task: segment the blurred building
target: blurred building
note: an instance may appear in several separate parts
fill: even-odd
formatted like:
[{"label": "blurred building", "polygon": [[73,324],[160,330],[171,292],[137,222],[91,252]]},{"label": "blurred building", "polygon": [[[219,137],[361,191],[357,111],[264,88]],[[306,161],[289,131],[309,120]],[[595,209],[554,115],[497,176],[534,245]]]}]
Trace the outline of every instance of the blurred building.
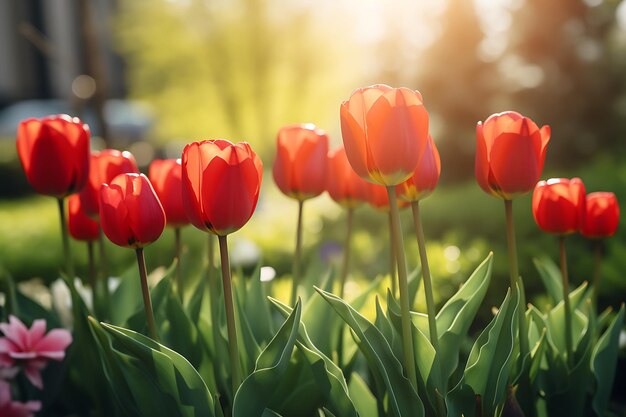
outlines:
[{"label": "blurred building", "polygon": [[83,13],[81,6],[86,7],[91,14],[91,28],[98,46],[102,72],[106,87],[106,96],[110,98],[123,97],[125,93],[123,74],[123,62],[113,49],[112,33],[108,28],[116,7],[116,0],[2,0],[0,4],[0,109],[18,101],[32,99],[55,99],[72,100],[76,98],[77,88],[89,88],[89,83],[85,86],[84,78],[74,82],[79,75],[89,73],[87,44],[81,24]]}]

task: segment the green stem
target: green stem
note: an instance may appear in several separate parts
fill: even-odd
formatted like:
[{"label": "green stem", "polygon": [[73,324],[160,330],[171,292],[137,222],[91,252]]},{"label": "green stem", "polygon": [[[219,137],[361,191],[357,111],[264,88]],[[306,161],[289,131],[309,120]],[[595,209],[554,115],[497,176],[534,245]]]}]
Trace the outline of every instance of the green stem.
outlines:
[{"label": "green stem", "polygon": [[176,270],[176,282],[178,293],[181,303],[183,303],[183,299],[184,293],[182,277],[181,268],[181,230],[179,226],[174,229],[175,237],[175,257],[177,261]]},{"label": "green stem", "polygon": [[436,352],[439,352],[438,333],[436,323],[436,312],[433,291],[432,282],[426,250],[425,240],[419,208],[419,201],[412,202],[412,210],[418,244],[423,279],[429,324],[430,340],[432,345]]},{"label": "green stem", "polygon": [[233,397],[236,393],[241,381],[240,376],[241,374],[238,353],[238,347],[236,329],[234,308],[230,268],[227,239],[227,236],[218,236],[221,260],[221,265],[223,284],[225,309],[226,313],[229,352],[231,364],[232,382]]},{"label": "green stem", "polygon": [[146,317],[149,332],[152,339],[158,342],[159,340],[158,334],[156,328],[152,306],[150,293],[147,280],[147,274],[144,253],[144,251],[141,247],[136,249],[136,254],[139,270],[144,305],[144,309]]},{"label": "green stem", "polygon": [[389,240],[390,238],[389,249],[389,270],[391,286],[391,291],[394,297],[397,297],[397,282],[396,278],[397,250],[397,245],[392,232],[393,228],[391,209],[388,214]]},{"label": "green stem", "polygon": [[104,234],[101,228],[100,230],[99,237],[99,244],[100,278],[96,285],[100,285],[102,292],[101,293],[103,312],[105,313],[105,317],[100,319],[106,319],[108,315],[108,310],[110,307],[110,296],[108,283],[109,277],[108,265],[106,253],[105,248],[105,243]]},{"label": "green stem", "polygon": [[71,250],[66,220],[64,198],[57,198],[60,219],[60,223],[62,238],[63,247],[65,262],[65,271],[70,282],[72,286],[74,281],[75,275],[74,268],[72,260]]},{"label": "green stem", "polygon": [[387,186],[387,191],[389,200],[391,217],[391,231],[397,251],[396,253],[398,273],[398,284],[400,295],[402,332],[404,360],[404,366],[409,380],[415,389],[417,389],[417,384],[412,333],[412,323],[410,314],[406,262],[405,258],[403,240],[396,197],[395,186]]},{"label": "green stem", "polygon": [[594,308],[598,309],[597,308],[598,289],[600,281],[601,273],[602,249],[602,244],[601,240],[596,240],[594,243],[594,255],[593,280],[592,300]]},{"label": "green stem", "polygon": [[97,281],[95,268],[94,249],[94,241],[87,241],[88,259],[88,276],[92,291],[92,295],[94,310],[95,308],[98,297],[97,288]]},{"label": "green stem", "polygon": [[569,297],[569,281],[567,267],[567,262],[565,242],[565,236],[559,236],[560,258],[562,278],[563,296],[565,312],[565,331],[567,362],[570,370],[572,369],[574,360],[573,353],[572,324],[572,315]]},{"label": "green stem", "polygon": [[[512,200],[504,200],[505,208],[506,228],[509,264],[511,292],[517,291],[519,285],[523,295],[522,281],[519,278],[518,260],[517,251],[515,229],[513,217],[513,209]],[[530,351],[528,337],[527,325],[525,315],[524,307],[519,312],[519,324],[518,328],[519,332],[520,356],[522,361],[526,358]]]},{"label": "green stem", "polygon": [[293,259],[292,272],[292,288],[290,300],[290,305],[295,306],[297,296],[297,292],[298,286],[300,282],[300,263],[302,240],[302,228],[303,206],[304,201],[300,200],[298,202],[298,217],[297,221],[296,242],[295,251]]}]

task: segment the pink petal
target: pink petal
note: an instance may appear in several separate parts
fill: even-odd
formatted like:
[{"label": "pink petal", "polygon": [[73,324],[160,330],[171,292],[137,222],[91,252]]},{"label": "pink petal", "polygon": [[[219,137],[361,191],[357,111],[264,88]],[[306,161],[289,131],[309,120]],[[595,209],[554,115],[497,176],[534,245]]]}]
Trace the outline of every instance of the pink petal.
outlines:
[{"label": "pink petal", "polygon": [[38,343],[41,338],[43,337],[46,332],[46,321],[43,319],[39,319],[34,321],[30,329],[29,334],[29,346],[32,346]]},{"label": "pink petal", "polygon": [[37,356],[37,352],[29,351],[25,351],[27,352],[10,352],[9,355],[11,358],[19,360],[32,359],[36,358]]},{"label": "pink petal", "polygon": [[42,388],[43,390],[43,382],[41,376],[40,370],[36,367],[28,365],[23,369],[24,373],[27,378],[33,385],[41,390]]},{"label": "pink petal", "polygon": [[0,408],[11,401],[11,389],[9,383],[4,381],[5,380],[0,379]]},{"label": "pink petal", "polygon": [[53,329],[38,342],[37,344],[33,346],[33,350],[41,355],[59,351],[64,352],[67,347],[72,343],[72,337],[70,332],[64,329]]},{"label": "pink petal", "polygon": [[4,336],[13,342],[22,350],[26,349],[27,338],[28,330],[22,322],[15,316],[11,315],[9,318],[9,324],[5,323],[0,323],[0,329],[4,334]]}]

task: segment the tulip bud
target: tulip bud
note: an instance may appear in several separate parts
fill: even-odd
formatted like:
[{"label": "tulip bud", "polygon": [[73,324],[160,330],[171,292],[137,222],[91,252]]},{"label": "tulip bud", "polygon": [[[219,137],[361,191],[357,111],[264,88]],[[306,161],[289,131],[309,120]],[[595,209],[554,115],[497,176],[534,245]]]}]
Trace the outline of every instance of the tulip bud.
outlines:
[{"label": "tulip bud", "polygon": [[142,174],[128,173],[117,175],[110,184],[103,184],[100,190],[100,220],[102,229],[105,235],[115,244],[124,247],[140,248],[153,242],[159,238],[165,228],[166,218],[163,208],[148,178]]},{"label": "tulip bud", "polygon": [[58,197],[62,197],[80,190],[86,182],[89,170],[89,143],[90,135],[89,128],[78,119],[65,115],[55,115],[42,118],[32,118],[21,121],[18,127],[16,144],[19,157],[28,181],[37,193]]},{"label": "tulip bud", "polygon": [[619,218],[620,214],[618,201],[614,193],[610,192],[595,192],[587,195],[586,200],[586,210],[583,223],[581,229],[581,234],[586,237],[591,238],[603,238],[613,236],[619,224]]},{"label": "tulip bud", "polygon": [[419,158],[418,163],[411,177],[404,182],[396,186],[397,195],[400,200],[412,202],[418,201],[430,195],[434,190],[438,182],[441,170],[440,156],[438,151],[430,134],[425,147]]},{"label": "tulip bud", "polygon": [[560,178],[558,179],[551,179],[537,183],[532,198],[532,204],[533,214],[536,222],[539,227],[546,232],[561,235],[576,232],[582,226],[585,212],[585,188],[583,182],[578,178],[568,179]]},{"label": "tulip bud", "polygon": [[286,126],[279,130],[277,141],[277,151],[273,169],[274,180],[281,191],[288,196],[299,200],[303,200],[314,197],[322,193],[325,189],[328,146],[328,137],[324,131],[310,124]]},{"label": "tulip bud", "polygon": [[193,225],[201,230],[224,236],[238,230],[249,220],[255,209],[259,195],[263,171],[261,160],[246,141],[234,144],[226,140],[220,139],[191,143],[184,148],[182,158],[182,194],[183,202],[188,218]]},{"label": "tulip bud", "polygon": [[475,173],[477,181],[483,190],[497,197],[509,200],[519,195],[525,194],[531,191],[541,176],[545,159],[547,145],[550,138],[550,127],[546,125],[539,129],[532,120],[515,112],[509,111],[491,115],[484,123],[478,122],[476,130],[477,134],[477,143]]},{"label": "tulip bud", "polygon": [[340,107],[341,129],[345,148],[348,160],[357,174],[368,181],[387,186],[397,185],[409,178],[417,165],[419,156],[426,144],[429,128],[429,116],[423,104],[421,93],[405,88],[393,88],[386,85],[376,85],[355,90],[349,99],[343,102]]},{"label": "tulip bud", "polygon": [[69,197],[68,202],[69,209],[68,216],[68,227],[70,235],[76,240],[87,241],[94,241],[98,239],[100,231],[99,223],[87,215],[82,208],[80,198],[78,194],[74,194]]},{"label": "tulip bud", "polygon": [[359,204],[368,200],[368,195],[370,184],[357,175],[352,168],[349,163],[346,156],[345,150],[343,146],[333,151],[328,154],[328,163],[327,190],[332,199],[342,206],[349,207],[354,207]]},{"label": "tulip bud", "polygon": [[155,160],[150,164],[149,171],[149,179],[164,209],[167,220],[167,224],[173,227],[180,227],[189,223],[182,201],[182,174],[181,159],[168,159],[164,160]]},{"label": "tulip bud", "polygon": [[99,212],[100,189],[103,183],[109,183],[117,176],[124,173],[140,173],[134,157],[129,151],[121,151],[114,149],[106,149],[101,151],[95,151],[91,153],[89,174],[87,183],[80,193],[81,203],[85,212],[90,216],[97,217]]}]

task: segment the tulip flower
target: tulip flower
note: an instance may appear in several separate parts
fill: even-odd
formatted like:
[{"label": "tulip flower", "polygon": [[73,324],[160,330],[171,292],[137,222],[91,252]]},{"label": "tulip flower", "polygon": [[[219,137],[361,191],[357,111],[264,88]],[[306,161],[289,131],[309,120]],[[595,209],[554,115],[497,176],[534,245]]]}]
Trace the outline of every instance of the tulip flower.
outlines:
[{"label": "tulip flower", "polygon": [[41,401],[29,401],[25,403],[12,400],[11,389],[10,384],[0,378],[0,416],[5,417],[34,417],[37,412],[41,410]]},{"label": "tulip flower", "polygon": [[411,175],[417,164],[419,156],[427,140],[429,124],[428,114],[422,102],[421,93],[405,88],[393,88],[386,85],[375,85],[355,90],[349,99],[341,104],[340,112],[343,141],[348,159],[353,168],[359,176],[372,182],[387,186],[396,185],[406,180]]},{"label": "tulip flower", "polygon": [[586,195],[585,214],[581,230],[581,234],[589,239],[593,239],[595,248],[593,280],[593,296],[594,305],[597,305],[597,294],[600,280],[600,276],[602,256],[602,239],[608,237],[613,236],[619,224],[619,218],[620,214],[618,201],[614,193],[610,192],[596,192]]},{"label": "tulip flower", "polygon": [[613,236],[619,224],[619,219],[620,213],[619,206],[615,194],[611,192],[596,192],[586,195],[585,213],[581,228],[581,234],[586,237],[591,238],[603,238]]},{"label": "tulip flower", "polygon": [[42,118],[32,118],[21,121],[18,126],[16,144],[19,157],[27,178],[32,187],[40,194],[49,195],[57,198],[67,276],[73,281],[74,272],[65,215],[64,197],[81,189],[86,182],[89,170],[89,146],[90,133],[89,128],[78,119],[65,115],[55,115]]},{"label": "tulip flower", "polygon": [[102,184],[111,182],[117,176],[124,173],[140,173],[134,157],[129,151],[121,151],[114,149],[104,149],[106,150],[92,152],[90,159],[91,160],[88,180],[80,194],[81,202],[86,213],[90,216],[97,217],[99,213],[99,195]]},{"label": "tulip flower", "polygon": [[279,130],[277,138],[277,151],[273,169],[274,180],[281,191],[288,196],[301,201],[317,196],[325,190],[326,182],[326,171],[328,147],[328,137],[324,131],[311,124],[285,126]]},{"label": "tulip flower", "polygon": [[149,178],[152,185],[163,206],[167,220],[167,225],[174,228],[175,236],[176,256],[177,264],[176,268],[177,284],[179,295],[182,302],[183,292],[181,270],[181,227],[189,223],[182,201],[182,172],[181,159],[172,159],[158,160],[152,160],[149,169]]},{"label": "tulip flower", "polygon": [[550,137],[550,127],[546,125],[540,128],[530,119],[516,112],[509,111],[492,115],[483,122],[478,122],[476,129],[477,145],[475,171],[476,179],[483,190],[492,195],[508,200],[531,191],[539,179],[542,173],[547,147]]},{"label": "tulip flower", "polygon": [[368,200],[369,184],[356,174],[348,161],[344,147],[342,146],[328,153],[328,164],[326,188],[331,198],[340,205],[349,209],[355,207]]},{"label": "tulip flower", "polygon": [[[193,225],[201,230],[218,235],[221,259],[221,266],[232,378],[232,392],[235,393],[241,381],[241,375],[235,321],[235,317],[227,240],[227,235],[241,228],[250,218],[255,209],[259,195],[263,171],[261,160],[252,149],[248,143],[242,142],[235,144],[223,139],[218,139],[192,143],[185,146],[182,157],[182,191],[183,203],[190,221]],[[210,287],[215,288],[215,282],[210,282]]]},{"label": "tulip flower", "polygon": [[569,179],[559,178],[538,182],[533,193],[532,206],[534,218],[539,227],[546,232],[559,235],[561,273],[562,277],[564,306],[565,310],[565,332],[567,363],[571,370],[574,365],[572,327],[572,315],[569,297],[569,281],[567,269],[567,261],[564,235],[578,231],[582,227],[585,214],[585,188],[583,182],[578,178]]},{"label": "tulip flower", "polygon": [[62,198],[81,189],[87,180],[89,169],[89,146],[90,133],[89,128],[78,119],[65,115],[55,115],[39,119],[33,118],[21,121],[17,131],[17,151],[28,180],[32,187],[41,194]]},{"label": "tulip flower", "polygon": [[300,276],[300,260],[302,236],[302,227],[303,205],[305,200],[317,196],[325,190],[328,147],[328,137],[324,131],[311,124],[299,124],[286,126],[280,129],[277,136],[277,148],[273,171],[274,180],[281,191],[288,196],[298,200],[298,212],[295,253],[293,258],[291,304],[295,304]]},{"label": "tulip flower", "polygon": [[100,220],[103,233],[116,245],[135,249],[139,268],[146,316],[149,330],[153,339],[158,340],[147,282],[147,277],[143,247],[157,240],[162,233],[166,223],[166,217],[162,206],[148,178],[144,174],[127,173],[118,175],[110,184],[103,184],[100,190]]},{"label": "tulip flower", "polygon": [[435,319],[436,315],[435,305],[432,287],[432,281],[427,257],[425,239],[423,230],[419,204],[421,200],[431,194],[436,186],[439,179],[441,168],[439,153],[431,136],[429,136],[426,145],[421,154],[417,165],[412,176],[407,180],[401,184],[396,186],[396,190],[400,199],[411,203],[416,236],[418,244],[428,317],[429,327],[429,334],[432,345],[437,352],[439,350],[438,341],[438,332]]},{"label": "tulip flower", "polygon": [[355,90],[349,99],[341,103],[340,114],[342,135],[347,157],[355,172],[361,177],[377,184],[386,186],[390,204],[391,233],[397,252],[398,276],[400,295],[404,364],[407,376],[415,388],[417,383],[414,360],[406,265],[395,187],[411,176],[426,145],[429,129],[429,118],[420,93],[406,88],[393,88],[386,85],[376,85]]},{"label": "tulip flower", "polygon": [[19,367],[30,382],[39,389],[43,389],[43,382],[41,376],[41,372],[47,365],[50,360],[61,361],[65,356],[65,351],[72,342],[72,337],[70,332],[64,329],[54,329],[46,334],[46,321],[42,319],[35,320],[29,330],[17,316],[9,315],[9,323],[0,323],[0,330],[4,336],[0,338],[0,367]]}]

